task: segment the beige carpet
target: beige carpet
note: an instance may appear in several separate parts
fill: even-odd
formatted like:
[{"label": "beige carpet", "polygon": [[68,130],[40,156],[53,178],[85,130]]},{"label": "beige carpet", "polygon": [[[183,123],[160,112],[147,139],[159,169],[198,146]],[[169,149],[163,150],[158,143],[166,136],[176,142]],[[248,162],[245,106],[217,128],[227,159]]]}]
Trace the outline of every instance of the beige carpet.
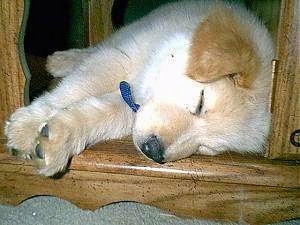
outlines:
[{"label": "beige carpet", "polygon": [[[4,205],[0,205],[0,225],[204,225],[227,224],[236,224],[234,223],[219,223],[215,221],[209,221],[193,219],[183,219],[169,214],[157,208],[141,204],[130,202],[121,202],[102,207],[94,211],[83,210],[64,200],[53,197],[40,196],[29,199],[25,201],[16,207]],[[288,221],[280,224],[293,225],[300,224],[300,220]]]}]

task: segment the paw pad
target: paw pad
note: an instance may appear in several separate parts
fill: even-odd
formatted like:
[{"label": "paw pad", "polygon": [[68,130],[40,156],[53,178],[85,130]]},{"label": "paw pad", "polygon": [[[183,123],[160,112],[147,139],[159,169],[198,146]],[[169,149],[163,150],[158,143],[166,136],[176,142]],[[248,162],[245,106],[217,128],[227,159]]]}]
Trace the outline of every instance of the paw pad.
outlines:
[{"label": "paw pad", "polygon": [[40,145],[41,144],[37,144],[36,148],[35,149],[35,153],[38,158],[43,159],[44,157],[42,149]]}]

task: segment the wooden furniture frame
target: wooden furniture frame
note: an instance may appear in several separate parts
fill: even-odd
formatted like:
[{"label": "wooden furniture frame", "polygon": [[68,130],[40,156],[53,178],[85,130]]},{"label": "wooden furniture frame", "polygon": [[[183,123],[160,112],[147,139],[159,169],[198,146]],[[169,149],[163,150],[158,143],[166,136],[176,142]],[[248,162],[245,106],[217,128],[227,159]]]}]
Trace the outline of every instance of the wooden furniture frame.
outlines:
[{"label": "wooden furniture frame", "polygon": [[[0,202],[15,205],[32,196],[41,195],[54,195],[70,201],[81,207],[91,209],[117,201],[134,201],[148,204],[159,207],[180,216],[196,217],[234,221],[245,221],[252,224],[267,223],[291,219],[300,217],[300,166],[298,160],[278,160],[282,159],[299,159],[299,149],[295,148],[288,143],[290,132],[300,126],[299,118],[300,114],[299,103],[299,60],[298,56],[299,38],[297,30],[299,14],[299,0],[282,0],[277,47],[277,62],[274,67],[274,74],[273,92],[271,99],[273,119],[267,158],[252,156],[242,156],[229,153],[217,157],[195,156],[175,162],[159,165],[151,162],[136,152],[131,142],[127,140],[102,143],[92,147],[79,156],[73,158],[68,173],[57,179],[48,178],[37,175],[35,170],[29,162],[25,162],[8,155],[5,150],[6,140],[1,127],[0,132]],[[19,56],[22,49],[23,33],[21,24],[26,22],[25,12],[28,8],[28,1],[18,0],[2,0],[0,4],[0,27],[1,31],[0,40],[0,126],[3,127],[5,119],[17,108],[29,101],[23,97],[27,87],[25,75],[27,68],[23,58]],[[100,19],[102,25],[94,31],[100,34],[89,33],[89,42],[94,43],[113,30],[108,15],[111,9],[113,1],[109,0],[102,1],[90,0],[89,25]],[[97,14],[96,10],[100,10],[102,14]],[[269,158],[279,158],[274,161]]]}]

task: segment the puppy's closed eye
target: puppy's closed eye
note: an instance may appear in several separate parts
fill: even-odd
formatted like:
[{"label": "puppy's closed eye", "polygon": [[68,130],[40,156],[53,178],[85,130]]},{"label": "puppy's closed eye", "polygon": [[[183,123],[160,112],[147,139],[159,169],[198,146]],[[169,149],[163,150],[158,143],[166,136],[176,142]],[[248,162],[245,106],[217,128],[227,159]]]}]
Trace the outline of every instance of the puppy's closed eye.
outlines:
[{"label": "puppy's closed eye", "polygon": [[202,114],[203,114],[203,110],[201,109],[203,109],[204,101],[204,88],[202,91],[201,89],[200,98],[196,107],[195,111],[191,112],[192,115],[198,116]]}]

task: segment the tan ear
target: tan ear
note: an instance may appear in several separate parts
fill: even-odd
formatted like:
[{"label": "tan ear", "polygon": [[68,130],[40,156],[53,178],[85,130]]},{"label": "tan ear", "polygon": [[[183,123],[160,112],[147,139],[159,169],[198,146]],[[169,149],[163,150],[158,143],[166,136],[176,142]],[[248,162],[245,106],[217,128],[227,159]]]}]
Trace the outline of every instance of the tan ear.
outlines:
[{"label": "tan ear", "polygon": [[187,75],[194,80],[201,82],[210,82],[226,75],[233,75],[229,77],[233,79],[235,84],[246,88],[250,87],[259,68],[259,60],[249,37],[249,32],[232,14],[231,9],[216,5],[211,11],[206,19],[200,23],[194,34],[191,47],[187,69]]}]

